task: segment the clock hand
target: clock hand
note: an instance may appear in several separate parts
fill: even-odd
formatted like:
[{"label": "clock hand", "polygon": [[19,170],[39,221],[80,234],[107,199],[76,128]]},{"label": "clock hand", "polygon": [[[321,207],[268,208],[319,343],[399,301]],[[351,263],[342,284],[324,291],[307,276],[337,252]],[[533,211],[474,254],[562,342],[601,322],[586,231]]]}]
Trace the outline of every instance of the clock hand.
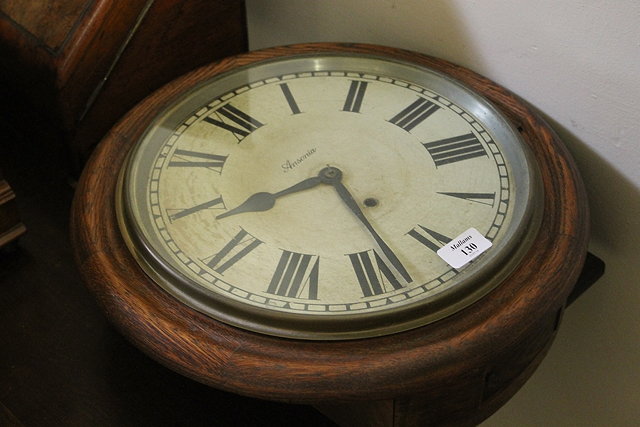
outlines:
[{"label": "clock hand", "polygon": [[342,173],[338,168],[328,166],[319,172],[318,176],[309,178],[302,181],[276,193],[260,192],[254,194],[248,197],[244,202],[233,209],[216,216],[216,220],[241,213],[265,211],[271,209],[275,204],[276,199],[283,196],[313,188],[322,183],[328,184],[333,186],[342,200],[352,212],[360,221],[370,233],[381,250],[383,255],[403,278],[408,283],[412,282],[412,279],[400,261],[395,255],[391,249],[384,241],[369,222],[347,189],[341,181]]},{"label": "clock hand", "polygon": [[332,167],[327,167],[320,171],[319,175],[323,180],[323,182],[333,186],[342,200],[352,212],[360,221],[370,233],[387,259],[391,264],[407,283],[412,282],[412,279],[407,271],[388,245],[387,245],[367,219],[360,208],[357,203],[348,190],[341,181],[342,173],[338,168]]},{"label": "clock hand", "polygon": [[276,193],[260,192],[254,194],[250,196],[241,204],[233,209],[216,216],[216,219],[221,219],[232,215],[249,212],[256,212],[270,210],[275,204],[276,199],[283,196],[312,188],[320,184],[322,182],[321,177],[318,176],[306,179],[294,185]]}]

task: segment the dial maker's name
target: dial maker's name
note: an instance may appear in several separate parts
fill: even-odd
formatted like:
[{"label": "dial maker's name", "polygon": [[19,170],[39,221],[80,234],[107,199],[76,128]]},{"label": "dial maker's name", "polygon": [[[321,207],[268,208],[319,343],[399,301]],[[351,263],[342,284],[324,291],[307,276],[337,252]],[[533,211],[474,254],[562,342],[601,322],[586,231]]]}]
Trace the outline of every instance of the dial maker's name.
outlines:
[{"label": "dial maker's name", "polygon": [[316,148],[311,148],[305,153],[293,160],[286,160],[281,166],[284,173],[286,173],[298,166],[307,159],[311,156],[317,151]]}]

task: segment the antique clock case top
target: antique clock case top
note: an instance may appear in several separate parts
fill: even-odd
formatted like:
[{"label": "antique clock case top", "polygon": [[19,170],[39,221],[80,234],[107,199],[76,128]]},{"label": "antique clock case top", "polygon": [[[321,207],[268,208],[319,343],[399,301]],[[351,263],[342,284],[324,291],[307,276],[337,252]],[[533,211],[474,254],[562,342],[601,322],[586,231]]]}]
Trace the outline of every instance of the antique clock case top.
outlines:
[{"label": "antique clock case top", "polygon": [[[432,404],[448,397],[448,402],[481,419],[496,409],[526,380],[545,353],[557,329],[565,303],[584,262],[588,237],[588,216],[585,193],[574,163],[553,131],[520,99],[500,86],[468,70],[445,61],[403,50],[369,45],[324,43],[278,47],[232,57],[199,69],[162,88],[133,109],[105,138],[87,164],[78,188],[72,216],[72,230],[77,260],[88,287],[94,292],[110,319],[142,350],[174,370],[215,387],[262,398],[301,402],[322,402],[349,399],[385,399],[418,394]],[[435,317],[399,328],[360,335],[314,337],[302,336],[249,326],[248,330],[211,317],[175,298],[151,280],[132,254],[118,224],[117,203],[121,168],[131,148],[172,105],[213,77],[278,59],[348,54],[381,57],[423,66],[456,80],[501,113],[528,148],[532,169],[540,174],[525,180],[531,188],[520,202],[526,209],[516,240],[526,242],[506,270],[493,268],[487,270],[499,276],[481,295]],[[231,209],[256,192],[276,192],[285,187],[258,188],[237,196],[225,209]],[[240,220],[256,212],[221,218]],[[286,197],[304,196],[316,188]],[[323,191],[332,194],[332,185],[324,185]],[[537,206],[541,215],[530,214]],[[119,213],[125,223],[127,214]],[[281,198],[274,205],[285,203]]]}]

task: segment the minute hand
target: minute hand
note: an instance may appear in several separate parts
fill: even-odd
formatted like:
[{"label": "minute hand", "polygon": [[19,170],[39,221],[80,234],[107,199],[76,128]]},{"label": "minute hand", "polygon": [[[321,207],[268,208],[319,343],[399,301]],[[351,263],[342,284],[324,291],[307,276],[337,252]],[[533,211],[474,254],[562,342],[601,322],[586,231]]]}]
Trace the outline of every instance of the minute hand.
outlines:
[{"label": "minute hand", "polygon": [[366,218],[356,202],[347,189],[340,180],[334,180],[330,182],[336,190],[338,194],[343,201],[352,212],[368,230],[384,254],[396,269],[408,283],[412,282],[412,279],[400,261],[393,252],[376,231]]}]

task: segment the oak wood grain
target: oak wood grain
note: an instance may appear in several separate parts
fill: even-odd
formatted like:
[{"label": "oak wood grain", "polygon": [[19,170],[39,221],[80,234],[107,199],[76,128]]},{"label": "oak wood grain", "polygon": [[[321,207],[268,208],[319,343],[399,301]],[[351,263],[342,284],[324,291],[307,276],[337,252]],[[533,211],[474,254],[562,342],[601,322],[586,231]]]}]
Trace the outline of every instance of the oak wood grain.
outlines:
[{"label": "oak wood grain", "polygon": [[42,114],[41,118],[56,123],[59,128],[68,133],[74,129],[80,112],[97,84],[106,74],[118,51],[125,41],[129,32],[144,9],[145,0],[136,0],[116,3],[110,0],[75,2],[63,6],[60,0],[48,0],[35,6],[28,2],[1,4],[7,17],[0,16],[0,64],[4,70],[3,83],[12,86],[17,96],[23,97],[23,103]]},{"label": "oak wood grain", "polygon": [[139,26],[131,37],[103,85],[95,88],[95,100],[83,111],[79,112],[81,121],[76,128],[72,143],[82,163],[86,160],[94,147],[117,120],[143,98],[169,81],[215,59],[227,57],[247,50],[247,40],[244,0],[190,0],[186,1],[156,0],[150,6]]},{"label": "oak wood grain", "polygon": [[[472,424],[481,421],[502,405],[532,373],[554,338],[565,303],[584,262],[588,237],[588,213],[583,185],[572,159],[554,132],[519,97],[476,73],[440,59],[396,49],[360,44],[302,44],[268,49],[228,58],[197,70],[163,87],[129,113],[105,138],[88,163],[77,190],[72,217],[72,236],[77,260],[85,280],[111,320],[136,345],[166,366],[198,381],[225,390],[266,399],[324,405],[339,402],[392,399],[395,425],[412,425],[417,417],[435,424]],[[538,164],[544,190],[544,215],[536,239],[516,269],[494,290],[474,304],[438,322],[409,331],[376,338],[331,342],[316,342],[268,337],[231,327],[203,315],[174,300],[147,278],[126,249],[115,220],[114,197],[117,175],[128,150],[160,109],[199,81],[243,65],[284,56],[335,51],[382,55],[418,63],[450,74],[489,99],[509,117],[529,145]]]},{"label": "oak wood grain", "polygon": [[[39,40],[48,48],[54,51],[61,47],[75,25],[81,17],[84,9],[91,4],[85,0],[69,0],[65,1],[51,0],[30,1],[20,0],[0,0],[0,10],[17,25]],[[57,25],[50,25],[53,21]]]}]

